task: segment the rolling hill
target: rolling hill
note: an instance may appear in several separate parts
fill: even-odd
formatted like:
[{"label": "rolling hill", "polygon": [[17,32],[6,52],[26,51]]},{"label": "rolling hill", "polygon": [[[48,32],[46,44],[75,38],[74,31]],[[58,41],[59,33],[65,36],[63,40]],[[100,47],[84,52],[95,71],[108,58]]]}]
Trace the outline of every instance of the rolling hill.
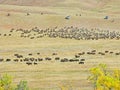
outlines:
[{"label": "rolling hill", "polygon": [[17,5],[28,6],[26,5],[33,6],[70,6],[81,7],[79,6],[89,8],[91,7],[95,7],[107,5],[109,3],[113,2],[117,2],[120,0],[0,0],[0,4],[4,4]]},{"label": "rolling hill", "polygon": [[89,10],[100,11],[106,11],[116,13],[120,13],[120,9],[119,11],[120,5],[119,7],[120,3],[120,0],[0,0],[0,4],[14,5],[25,6],[35,6],[44,7],[48,6],[57,7],[71,7],[75,8],[73,7],[79,8],[84,10],[88,10],[89,8]]},{"label": "rolling hill", "polygon": [[[115,29],[115,30],[120,28],[119,26],[120,18],[119,19],[120,13],[120,0],[0,0],[0,16],[2,17],[0,26],[1,26],[2,29],[9,29],[13,27],[18,28],[29,28],[37,26],[43,27],[43,28],[47,26],[51,27],[56,25],[60,26],[71,25],[80,26],[84,26],[89,28],[96,27],[106,29]],[[68,21],[64,20],[64,17],[67,15],[71,15],[72,19]],[[103,18],[107,15],[110,17],[108,21],[104,21],[104,19]],[[28,17],[26,17],[26,13],[29,12],[31,15]],[[6,13],[11,13],[11,16],[9,17],[5,16],[8,14]],[[82,16],[80,17],[76,16],[77,13],[77,15],[82,14]],[[40,15],[42,11],[43,14],[44,12],[44,15]],[[113,24],[112,21],[115,21]],[[12,20],[12,24],[11,22]]]}]

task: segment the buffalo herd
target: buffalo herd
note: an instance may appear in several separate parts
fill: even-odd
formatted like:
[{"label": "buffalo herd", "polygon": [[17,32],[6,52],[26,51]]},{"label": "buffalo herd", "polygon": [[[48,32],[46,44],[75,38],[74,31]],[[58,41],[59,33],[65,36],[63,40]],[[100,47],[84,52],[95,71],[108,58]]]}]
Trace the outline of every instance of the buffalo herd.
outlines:
[{"label": "buffalo herd", "polygon": [[[120,52],[115,52],[106,50],[101,52],[102,51],[92,50],[91,51],[81,52],[74,54],[72,58],[68,58],[66,55],[66,57],[62,57],[62,59],[59,55],[59,53],[52,53],[51,56],[47,56],[43,58],[41,54],[40,52],[39,54],[39,52],[35,54],[36,53],[32,54],[34,53],[28,53],[26,57],[26,55],[17,54],[11,55],[15,57],[11,59],[9,58],[4,59],[6,58],[0,58],[0,62],[2,63],[3,62],[9,63],[7,62],[23,63],[27,65],[37,65],[41,63],[39,62],[43,62],[47,61],[48,62],[53,61],[58,62],[65,63],[69,62],[67,63],[73,63],[71,62],[81,64],[85,64],[85,61],[88,60],[83,57],[86,55],[88,56],[89,54],[90,56],[97,55],[101,56],[110,55],[120,56]],[[33,55],[37,55],[36,57]]]},{"label": "buffalo herd", "polygon": [[[80,40],[99,40],[104,39],[109,40],[113,39],[118,40],[120,39],[120,32],[116,31],[102,30],[95,28],[94,29],[80,28],[71,26],[67,27],[59,28],[57,26],[53,28],[40,29],[37,27],[35,27],[29,30],[19,29],[14,29],[14,28],[9,31],[9,33],[0,33],[0,37],[13,37],[11,36],[15,34],[17,35],[21,38],[35,39],[44,38],[42,37],[57,38],[71,39]],[[110,51],[107,50],[103,52],[95,50],[90,50],[92,51],[86,51],[75,54],[74,55],[72,58],[64,57],[61,58],[58,53],[55,52],[50,55],[52,56],[47,56],[43,58],[40,52],[36,52],[37,58],[34,55],[34,53],[28,53],[27,56],[16,53],[12,56],[14,56],[14,59],[6,58],[0,58],[0,62],[14,62],[18,63],[19,62],[24,63],[28,65],[37,65],[41,63],[39,62],[46,61],[60,61],[61,63],[66,62],[77,62],[79,64],[85,64],[86,59],[82,57],[84,57],[84,55],[98,55],[102,56],[107,55],[120,55],[120,52],[116,52]]]},{"label": "buffalo herd", "polygon": [[67,27],[59,28],[57,26],[53,28],[40,29],[36,27],[33,28],[29,30],[19,29],[11,29],[9,33],[10,34],[4,34],[0,33],[0,36],[12,36],[12,33],[16,33],[17,32],[19,36],[19,37],[24,38],[34,39],[38,39],[43,37],[56,38],[74,39],[77,40],[98,40],[105,39],[109,40],[113,39],[118,40],[120,39],[120,32],[116,30],[116,31],[105,30],[101,30],[96,28],[92,29],[88,29],[83,27],[81,28],[71,26]]}]

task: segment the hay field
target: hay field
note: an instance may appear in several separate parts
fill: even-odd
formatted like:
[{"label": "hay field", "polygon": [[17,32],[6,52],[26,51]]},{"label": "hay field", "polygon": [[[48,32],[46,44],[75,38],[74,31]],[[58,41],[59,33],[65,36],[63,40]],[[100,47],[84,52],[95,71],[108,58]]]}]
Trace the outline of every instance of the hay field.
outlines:
[{"label": "hay field", "polygon": [[[3,34],[9,34],[12,27],[16,30],[16,29],[20,28],[25,29],[30,29],[37,26],[39,28],[43,29],[48,28],[52,28],[57,26],[59,28],[67,26],[84,27],[89,29],[94,28],[98,28],[102,30],[119,31],[120,29],[120,11],[119,7],[120,1],[116,0],[116,1],[112,0],[109,2],[106,0],[107,2],[100,3],[98,7],[94,6],[97,2],[92,2],[89,0],[91,4],[88,4],[87,0],[84,1],[80,0],[82,3],[76,1],[70,0],[62,0],[65,2],[58,2],[54,5],[49,5],[45,4],[45,6],[33,5],[32,7],[29,3],[30,6],[8,5],[9,2],[4,3],[0,4],[0,33],[2,33],[2,36],[0,36],[0,57],[5,59],[10,58],[12,62],[0,62],[0,74],[8,73],[8,74],[12,75],[14,79],[14,83],[18,83],[20,80],[24,80],[28,81],[28,84],[32,90],[60,90],[60,86],[64,86],[64,85],[69,87],[73,90],[93,90],[92,84],[86,80],[89,75],[88,70],[92,67],[100,63],[106,63],[110,69],[119,68],[120,70],[120,55],[115,55],[115,52],[120,52],[120,40],[79,40],[59,38],[52,38],[46,37],[35,39],[23,38],[19,37],[19,33],[15,32],[11,37],[3,36]],[[88,55],[86,54],[80,57],[85,59],[85,64],[79,64],[76,62],[61,62],[53,60],[55,57],[66,58],[74,58],[74,55],[80,52],[86,52],[92,50],[97,50],[97,52],[103,52],[107,50],[114,52],[114,54],[107,54],[103,56],[98,54],[94,55]],[[51,61],[47,61],[39,62],[38,65],[27,65],[23,62],[17,62],[19,63],[12,61],[15,59],[14,54],[18,53],[21,54],[25,57],[29,57],[28,54],[31,53],[33,54],[32,57],[39,58],[37,57],[43,58],[47,57],[51,57],[52,59]],[[71,16],[70,20],[63,19],[68,15]],[[110,18],[108,20],[104,20],[104,18],[107,14]],[[57,56],[53,56],[52,53],[57,53]],[[28,17],[26,13],[31,13]],[[10,16],[6,15],[10,12]],[[39,51],[40,55],[36,55]],[[40,14],[43,13],[43,15]]]}]

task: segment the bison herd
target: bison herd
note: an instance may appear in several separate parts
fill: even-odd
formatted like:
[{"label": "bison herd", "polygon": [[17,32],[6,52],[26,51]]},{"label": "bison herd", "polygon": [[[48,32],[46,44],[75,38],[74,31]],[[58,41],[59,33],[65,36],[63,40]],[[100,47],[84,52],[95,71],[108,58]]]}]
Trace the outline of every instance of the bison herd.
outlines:
[{"label": "bison herd", "polygon": [[[3,62],[9,63],[7,62],[23,63],[27,65],[37,65],[41,63],[39,62],[46,62],[44,61],[51,62],[49,61],[54,62],[52,61],[56,62],[67,63],[67,62],[71,63],[74,62],[80,64],[85,64],[86,59],[82,57],[84,57],[86,55],[91,55],[89,56],[93,55],[91,56],[96,55],[102,56],[109,55],[114,55],[119,56],[120,54],[120,52],[106,51],[108,50],[101,52],[100,52],[96,50],[90,50],[92,51],[82,52],[81,52],[74,54],[72,58],[68,58],[66,55],[66,57],[62,57],[62,58],[57,54],[59,53],[53,53],[49,56],[45,56],[44,59],[41,54],[42,53],[38,53],[34,54],[36,53],[32,54],[34,53],[29,53],[26,55],[17,54],[11,55],[15,58],[12,59],[8,58],[4,59],[6,58],[0,58],[0,62],[2,63]],[[36,56],[33,55],[38,55]]]},{"label": "bison herd", "polygon": [[0,36],[12,36],[12,33],[18,33],[19,37],[23,38],[36,39],[44,37],[55,38],[63,38],[68,39],[83,40],[93,40],[108,39],[106,40],[112,39],[119,40],[120,38],[120,32],[116,31],[102,30],[96,28],[92,29],[88,29],[83,27],[84,28],[80,28],[71,26],[70,27],[66,27],[60,28],[57,27],[44,29],[40,29],[36,27],[29,30],[19,29],[11,29],[9,33],[10,34],[0,34]]},{"label": "bison herd", "polygon": [[[17,35],[21,38],[37,39],[40,38],[44,37],[55,38],[73,39],[78,40],[94,40],[105,39],[109,40],[113,39],[118,40],[120,39],[120,32],[114,31],[105,30],[101,30],[96,28],[88,30],[87,28],[81,28],[70,26],[68,27],[59,28],[57,27],[44,29],[40,29],[36,27],[29,30],[19,29],[11,29],[8,34],[4,33],[0,33],[0,37],[11,37],[13,35]],[[77,62],[79,64],[84,64],[86,60],[87,59],[83,58],[84,56],[85,55],[98,55],[102,56],[107,55],[120,55],[120,52],[116,52],[105,50],[107,51],[101,52],[100,52],[96,50],[91,50],[93,51],[80,52],[76,54],[71,58],[63,57],[61,58],[56,52],[51,54],[51,57],[47,56],[43,58],[40,52],[38,52],[36,53],[37,57],[34,56],[34,53],[28,53],[28,55],[26,56],[17,53],[12,56],[14,57],[13,59],[7,58],[0,58],[0,62],[14,62],[18,63],[19,62],[24,63],[28,65],[38,65],[40,62],[45,61],[60,61],[61,63],[66,62]]]}]

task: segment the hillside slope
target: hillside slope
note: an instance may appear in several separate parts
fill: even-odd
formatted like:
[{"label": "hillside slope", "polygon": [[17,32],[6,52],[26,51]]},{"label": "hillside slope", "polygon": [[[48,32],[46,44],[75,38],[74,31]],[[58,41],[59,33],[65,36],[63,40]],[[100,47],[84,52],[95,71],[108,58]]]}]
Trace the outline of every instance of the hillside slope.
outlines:
[{"label": "hillside slope", "polygon": [[[43,28],[50,27],[59,26],[61,27],[70,25],[77,26],[82,26],[89,28],[93,28],[95,27],[103,29],[117,30],[120,29],[120,0],[0,0],[0,18],[1,16],[0,24],[0,28],[3,29],[19,28],[30,28],[38,26]],[[66,21],[64,18],[66,15],[70,15],[71,17],[71,19]],[[104,20],[104,18],[107,14],[109,16],[109,20]],[[31,14],[28,16],[25,14],[29,12]],[[9,12],[11,15],[9,18],[7,15]],[[43,15],[40,14],[43,13]],[[81,16],[78,15],[82,14],[81,15]]]},{"label": "hillside slope", "polygon": [[[105,5],[109,2],[116,1],[114,0],[0,0],[0,4],[4,4],[17,5],[21,5],[28,6],[26,5],[39,6],[58,6],[56,5],[61,6],[71,6],[80,7],[80,6],[88,8],[86,7],[96,7],[101,5]],[[120,0],[115,0],[118,1]]]},{"label": "hillside slope", "polygon": [[29,6],[27,5],[32,6],[30,5],[35,6],[50,6],[57,3],[63,1],[61,0],[0,0],[0,4],[5,4],[16,5]]},{"label": "hillside slope", "polygon": [[120,13],[120,8],[119,10],[120,6],[120,0],[0,0],[0,4],[14,5],[25,6],[35,6],[44,7],[48,6],[49,8],[49,6],[54,7],[70,7],[77,8],[85,10],[86,10],[90,9],[88,10],[101,11],[105,11],[117,13]]}]

